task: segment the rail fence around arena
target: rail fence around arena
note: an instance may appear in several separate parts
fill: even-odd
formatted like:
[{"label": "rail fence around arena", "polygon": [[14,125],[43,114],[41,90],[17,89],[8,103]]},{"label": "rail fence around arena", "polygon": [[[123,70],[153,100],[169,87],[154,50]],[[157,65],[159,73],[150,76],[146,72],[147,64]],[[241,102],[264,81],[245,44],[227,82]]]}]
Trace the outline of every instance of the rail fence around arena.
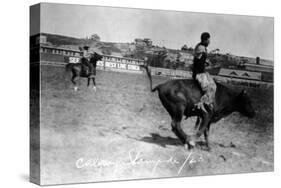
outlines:
[{"label": "rail fence around arena", "polygon": [[[264,82],[260,81],[248,80],[243,79],[231,78],[215,75],[217,76],[213,76],[216,81],[220,83],[226,83],[228,84],[241,86],[259,88],[268,89],[272,87],[273,87],[273,83]],[[174,78],[191,78],[192,73],[188,71],[184,71],[180,70],[181,71],[168,69],[154,67],[150,67],[152,75],[156,76],[160,76]],[[57,67],[64,67],[69,63],[63,62],[41,61],[40,61],[40,65],[54,66]],[[135,71],[126,71],[118,69],[106,68],[105,68],[101,66],[97,66],[97,70],[110,71],[122,72],[133,73],[138,73],[142,74],[145,70]],[[39,61],[35,63],[39,64]]]},{"label": "rail fence around arena", "polygon": [[[71,50],[58,49],[53,47],[47,47],[41,46],[40,48],[40,65],[44,65],[62,67],[69,63],[79,63],[81,58],[81,54],[79,51]],[[141,69],[140,65],[144,65],[144,60],[130,58],[113,56],[109,55],[103,55],[103,59],[97,62],[97,70],[112,71],[132,73],[143,73],[144,70]],[[227,77],[219,75],[213,75],[214,79],[218,82],[220,82],[235,85],[240,85],[248,87],[263,88],[268,88],[273,87],[273,83],[255,80],[251,80]],[[151,67],[151,74],[155,76],[161,76],[175,78],[192,78],[192,74],[190,71],[169,69],[156,67]],[[39,61],[36,61],[32,63],[38,64]]]}]

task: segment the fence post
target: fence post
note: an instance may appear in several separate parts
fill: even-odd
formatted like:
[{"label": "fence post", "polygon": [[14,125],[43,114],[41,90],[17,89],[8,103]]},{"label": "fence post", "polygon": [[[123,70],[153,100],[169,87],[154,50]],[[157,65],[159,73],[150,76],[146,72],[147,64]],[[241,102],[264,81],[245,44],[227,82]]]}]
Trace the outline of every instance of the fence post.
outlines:
[{"label": "fence post", "polygon": [[103,70],[105,70],[105,56],[103,56]]}]

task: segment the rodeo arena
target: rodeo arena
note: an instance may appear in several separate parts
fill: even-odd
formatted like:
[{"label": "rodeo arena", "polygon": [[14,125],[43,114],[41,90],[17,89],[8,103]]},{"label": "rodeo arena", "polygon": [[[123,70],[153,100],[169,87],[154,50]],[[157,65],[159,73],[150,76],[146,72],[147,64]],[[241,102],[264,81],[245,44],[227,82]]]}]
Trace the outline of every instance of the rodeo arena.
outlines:
[{"label": "rodeo arena", "polygon": [[[249,87],[257,87],[266,88],[274,86],[273,85],[273,65],[268,65],[260,64],[259,59],[257,59],[256,63],[246,63],[244,70],[235,69],[231,68],[221,68],[218,74],[212,76],[218,81],[222,82],[240,85],[243,85]],[[64,66],[69,63],[81,63],[82,52],[65,48],[44,45],[46,41],[46,37],[43,35],[39,36],[35,36],[37,45],[31,48],[35,53],[41,53],[36,59],[31,59],[31,62],[35,62],[39,63],[43,65],[58,66]],[[103,55],[103,59],[97,62],[97,69],[107,71],[119,71],[123,72],[140,74],[143,72],[140,67],[140,65],[144,65],[144,60],[140,59],[135,59],[117,56],[107,55]],[[192,73],[190,71],[169,69],[157,67],[151,67],[151,74],[154,75],[165,76],[173,78],[191,78]],[[192,64],[192,55],[189,60],[189,63]],[[268,74],[272,75],[272,76],[263,76],[263,74],[269,75]]]},{"label": "rodeo arena", "polygon": [[[175,123],[171,109],[168,113],[161,97],[167,87],[175,82],[179,84],[185,82],[176,80],[192,79],[192,71],[149,66],[151,76],[147,73],[145,57],[140,59],[124,57],[114,54],[108,55],[102,54],[102,59],[97,61],[95,80],[96,92],[87,87],[87,79],[81,77],[78,81],[79,90],[75,92],[71,81],[72,73],[64,68],[69,64],[81,64],[82,51],[49,44],[47,36],[40,34],[31,37],[30,55],[31,66],[40,67],[40,94],[40,119],[36,120],[40,123],[40,134],[45,136],[40,141],[40,147],[42,155],[41,160],[45,167],[41,169],[42,182],[50,182],[65,183],[93,181],[93,177],[97,181],[131,179],[153,177],[189,176],[215,174],[272,171],[274,166],[273,159],[273,65],[263,64],[263,60],[257,57],[252,61],[243,64],[243,68],[230,67],[219,67],[215,73],[210,73],[219,85],[217,90],[224,91],[223,89],[229,87],[237,92],[241,90],[240,100],[235,103],[249,104],[254,110],[256,115],[244,109],[238,112],[234,101],[235,109],[225,117],[216,119],[207,129],[211,133],[204,132],[203,140],[198,140],[198,146],[189,151],[181,141],[183,131],[188,135],[193,135],[197,129],[196,125],[200,120],[195,117],[188,118],[187,114],[193,112],[185,109],[183,118]],[[134,164],[120,166],[113,171],[112,165],[117,161],[125,163],[132,158],[136,159]],[[210,148],[205,149],[203,142],[204,136],[209,138]],[[187,55],[187,64],[192,64],[193,56]],[[227,97],[232,96],[230,90],[226,89]],[[233,105],[230,101],[225,105]],[[152,92],[153,88],[158,91]]]}]

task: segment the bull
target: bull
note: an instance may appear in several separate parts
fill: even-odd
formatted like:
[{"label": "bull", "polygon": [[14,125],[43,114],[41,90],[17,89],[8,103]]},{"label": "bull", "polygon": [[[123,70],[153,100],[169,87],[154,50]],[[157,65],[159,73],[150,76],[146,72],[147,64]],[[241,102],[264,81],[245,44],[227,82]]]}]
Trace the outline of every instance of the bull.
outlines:
[{"label": "bull", "polygon": [[[153,87],[151,74],[149,69],[146,65],[141,67],[145,69],[148,77],[151,92],[157,91],[161,102],[164,107],[167,111],[171,117],[171,124],[172,130],[188,150],[194,147],[202,134],[204,134],[206,150],[210,150],[208,137],[209,135],[210,125],[218,121],[234,112],[239,112],[247,117],[252,118],[256,115],[252,105],[250,98],[246,91],[247,90],[237,91],[229,88],[224,85],[217,82],[217,89],[215,98],[215,102],[213,111],[209,111],[206,113],[199,109],[194,106],[200,99],[203,94],[199,84],[195,80],[191,79],[174,79],[166,81],[166,82]],[[182,130],[181,123],[184,117],[186,119],[195,115],[197,118],[196,124],[197,130],[196,134],[192,135],[188,135]]]}]

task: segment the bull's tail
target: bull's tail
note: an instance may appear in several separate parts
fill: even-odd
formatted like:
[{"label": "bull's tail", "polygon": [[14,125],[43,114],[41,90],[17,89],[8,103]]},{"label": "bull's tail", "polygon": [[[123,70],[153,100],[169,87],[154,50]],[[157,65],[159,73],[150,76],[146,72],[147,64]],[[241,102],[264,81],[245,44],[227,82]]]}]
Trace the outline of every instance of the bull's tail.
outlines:
[{"label": "bull's tail", "polygon": [[151,92],[154,92],[159,89],[159,85],[153,88],[152,83],[152,78],[151,73],[147,65],[140,65],[140,67],[144,68],[147,74],[149,80],[149,84]]}]

